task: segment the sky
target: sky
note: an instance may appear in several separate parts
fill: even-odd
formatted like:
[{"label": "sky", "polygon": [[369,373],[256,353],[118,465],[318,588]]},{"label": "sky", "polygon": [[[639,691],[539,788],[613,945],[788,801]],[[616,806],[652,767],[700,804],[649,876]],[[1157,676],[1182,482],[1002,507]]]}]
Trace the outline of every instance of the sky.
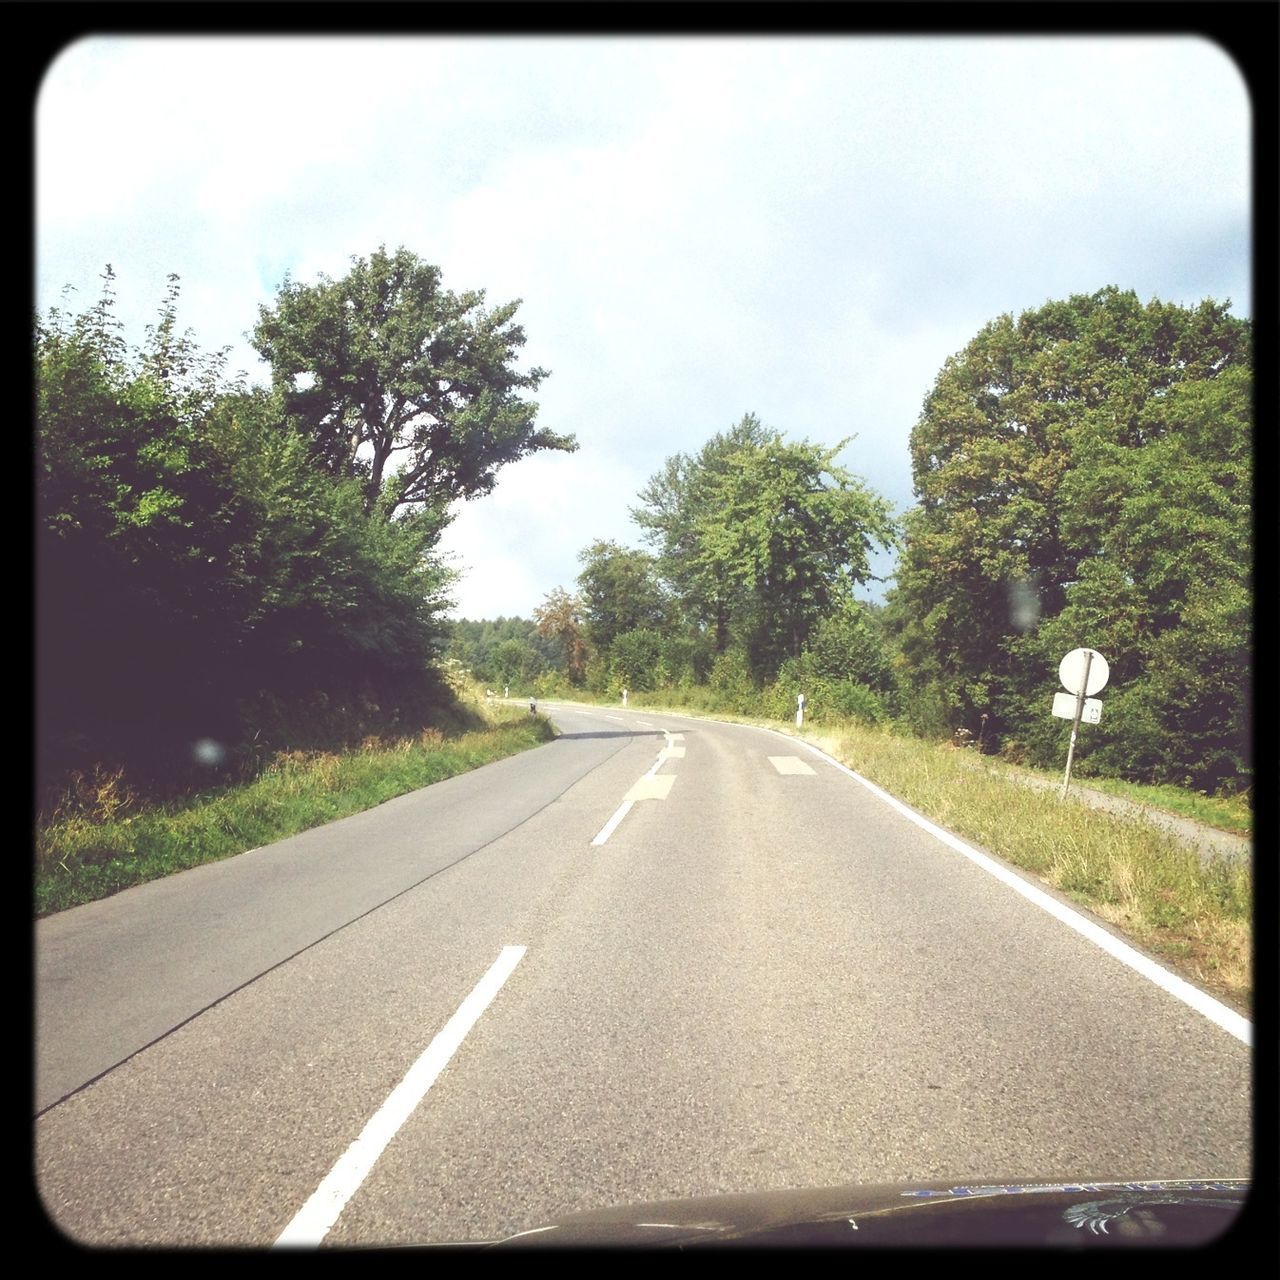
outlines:
[{"label": "sky", "polygon": [[[578,451],[537,454],[502,469],[494,493],[461,505],[441,547],[458,570],[455,617],[528,617],[553,588],[573,589],[582,550],[599,539],[644,545],[630,514],[641,488],[672,454],[693,451],[750,412],[791,439],[846,445],[839,460],[901,513],[913,504],[908,438],[939,370],[991,320],[1109,285],[1189,306],[1209,296],[1250,317],[1250,95],[1229,55],[1196,36],[922,37],[855,36],[651,37],[165,37],[138,35],[81,39],[49,64],[35,104],[35,307],[91,304],[107,262],[116,272],[117,311],[135,342],[157,314],[170,272],[180,276],[179,321],[206,351],[230,347],[229,370],[268,380],[246,337],[288,272],[299,283],[344,275],[354,257],[403,246],[440,269],[448,290],[485,289],[489,305],[517,299],[527,339],[520,365],[550,370],[537,395],[539,425],[576,436]],[[888,580],[895,558],[881,553],[872,569]],[[884,580],[861,591],[881,599]]]}]

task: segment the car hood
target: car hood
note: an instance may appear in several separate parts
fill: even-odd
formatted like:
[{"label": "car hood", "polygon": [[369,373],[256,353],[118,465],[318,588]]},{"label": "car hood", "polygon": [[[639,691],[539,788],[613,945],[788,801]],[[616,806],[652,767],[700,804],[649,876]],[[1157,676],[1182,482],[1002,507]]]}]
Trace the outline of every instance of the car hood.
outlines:
[{"label": "car hood", "polygon": [[580,1213],[494,1242],[491,1247],[641,1246],[686,1248],[719,1245],[831,1247],[922,1246],[1098,1247],[1208,1244],[1229,1230],[1245,1205],[1250,1182],[1241,1179],[1161,1180],[1051,1181],[983,1183],[930,1182],[856,1185],[662,1201]]}]

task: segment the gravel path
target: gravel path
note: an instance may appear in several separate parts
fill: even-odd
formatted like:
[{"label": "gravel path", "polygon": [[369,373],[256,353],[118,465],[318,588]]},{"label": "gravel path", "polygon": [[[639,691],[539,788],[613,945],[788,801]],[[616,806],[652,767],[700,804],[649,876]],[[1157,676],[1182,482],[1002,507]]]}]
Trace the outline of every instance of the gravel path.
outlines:
[{"label": "gravel path", "polygon": [[[1072,783],[1068,790],[1068,798],[1124,816],[1142,820],[1158,828],[1169,832],[1199,850],[1202,861],[1206,863],[1216,857],[1246,859],[1253,853],[1251,838],[1230,833],[1152,807]],[[1046,789],[1059,790],[1061,783],[1010,771],[1006,776],[1030,786]]]}]

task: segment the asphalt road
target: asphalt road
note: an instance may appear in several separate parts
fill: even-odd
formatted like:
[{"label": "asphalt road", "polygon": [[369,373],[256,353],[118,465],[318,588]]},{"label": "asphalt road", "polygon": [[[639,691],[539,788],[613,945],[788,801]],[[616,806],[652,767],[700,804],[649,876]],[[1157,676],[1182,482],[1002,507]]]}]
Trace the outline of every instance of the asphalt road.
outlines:
[{"label": "asphalt road", "polygon": [[1251,1164],[1251,1049],[1227,1029],[1057,918],[803,745],[768,731],[667,715],[560,707],[556,742],[261,850],[40,921],[36,927],[35,1180],[46,1214],[69,1239],[88,1244],[352,1246],[492,1239],[607,1204],[857,1181],[1248,1177]]}]

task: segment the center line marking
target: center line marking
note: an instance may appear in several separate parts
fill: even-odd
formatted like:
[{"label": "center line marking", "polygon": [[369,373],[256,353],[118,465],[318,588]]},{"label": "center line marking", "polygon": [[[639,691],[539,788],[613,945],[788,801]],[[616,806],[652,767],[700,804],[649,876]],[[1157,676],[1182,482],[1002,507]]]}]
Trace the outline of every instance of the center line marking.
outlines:
[{"label": "center line marking", "polygon": [[622,803],[599,833],[595,836],[591,842],[593,846],[599,846],[605,843],[619,824],[631,809],[633,804],[629,799]]},{"label": "center line marking", "polygon": [[275,1242],[275,1247],[317,1247],[333,1226],[349,1199],[359,1188],[388,1144],[407,1120],[525,954],[525,946],[507,946],[439,1033],[438,1033]]},{"label": "center line marking", "polygon": [[666,760],[675,756],[683,756],[683,748],[672,747],[673,737],[668,731],[663,730],[666,745],[658,754],[653,763],[643,776],[630,790],[622,803],[604,826],[591,841],[591,846],[603,846],[637,801],[645,799],[666,799],[674,782],[674,775],[657,776],[657,771]]},{"label": "center line marking", "polygon": [[635,784],[627,794],[624,802],[635,802],[647,799],[666,799],[669,794],[675,779],[673,775],[656,775],[651,773],[646,775]]}]

